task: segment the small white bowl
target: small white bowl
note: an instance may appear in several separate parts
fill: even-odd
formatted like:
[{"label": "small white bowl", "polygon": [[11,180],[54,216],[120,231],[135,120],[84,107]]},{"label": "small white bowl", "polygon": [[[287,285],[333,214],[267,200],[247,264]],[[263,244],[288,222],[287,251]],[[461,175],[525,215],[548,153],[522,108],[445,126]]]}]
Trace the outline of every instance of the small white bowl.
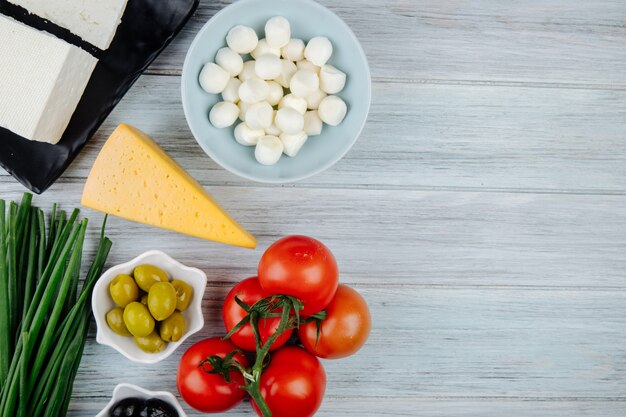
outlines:
[{"label": "small white bowl", "polygon": [[119,401],[123,399],[132,397],[144,399],[155,398],[164,401],[173,406],[178,413],[180,417],[187,417],[187,416],[175,396],[169,392],[161,391],[150,391],[135,385],[126,383],[122,383],[117,385],[114,390],[110,401],[101,412],[96,415],[96,417],[108,417],[111,407]]},{"label": "small white bowl", "polygon": [[[207,278],[205,273],[199,269],[185,266],[161,251],[153,250],[144,253],[130,261],[113,267],[102,274],[94,288],[92,298],[92,307],[97,326],[97,332],[96,341],[100,344],[110,346],[132,361],[147,364],[153,364],[159,362],[168,357],[190,336],[203,328],[204,322],[201,306],[203,296],[206,288]],[[178,342],[170,342],[162,352],[156,353],[146,353],[137,346],[131,336],[120,336],[107,325],[105,316],[107,312],[116,306],[109,293],[110,282],[119,274],[131,274],[136,267],[143,264],[148,264],[156,266],[164,270],[171,278],[183,280],[193,288],[193,296],[189,307],[182,313],[186,323],[186,332]]]}]

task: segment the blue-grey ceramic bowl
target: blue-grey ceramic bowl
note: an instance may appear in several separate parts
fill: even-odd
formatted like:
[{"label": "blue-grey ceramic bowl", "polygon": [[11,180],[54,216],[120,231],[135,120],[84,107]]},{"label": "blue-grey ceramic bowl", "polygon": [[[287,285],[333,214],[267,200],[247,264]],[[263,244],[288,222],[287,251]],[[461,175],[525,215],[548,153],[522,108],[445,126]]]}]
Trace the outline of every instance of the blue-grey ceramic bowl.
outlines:
[{"label": "blue-grey ceramic bowl", "polygon": [[[312,0],[239,0],[223,9],[205,24],[196,36],[185,58],[182,76],[182,100],[186,119],[195,138],[204,151],[215,161],[226,169],[242,177],[256,181],[270,183],[282,183],[300,180],[324,171],[342,158],[354,144],[366,122],[371,100],[371,84],[370,73],[366,57],[355,35],[341,19],[329,10]],[[232,27],[239,24],[247,25],[255,29],[260,38],[264,37],[264,24],[272,16],[283,16],[291,22],[292,38],[300,38],[306,42],[314,36],[327,36],[335,48],[329,63],[347,74],[346,88],[338,94],[347,104],[348,112],[343,122],[334,128],[325,124],[321,135],[310,138],[296,157],[291,158],[284,155],[275,166],[263,166],[254,159],[254,147],[243,146],[234,141],[233,128],[219,129],[212,126],[208,118],[209,109],[220,100],[222,96],[205,93],[198,83],[198,76],[205,62],[214,62],[217,51],[225,45],[225,37]]]}]

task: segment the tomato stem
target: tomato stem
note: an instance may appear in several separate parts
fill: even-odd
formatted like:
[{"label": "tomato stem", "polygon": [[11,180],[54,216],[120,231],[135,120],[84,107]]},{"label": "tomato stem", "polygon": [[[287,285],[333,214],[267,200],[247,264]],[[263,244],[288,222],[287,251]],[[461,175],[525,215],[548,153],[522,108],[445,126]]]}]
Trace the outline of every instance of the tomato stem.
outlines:
[{"label": "tomato stem", "polygon": [[[272,417],[272,412],[262,395],[260,389],[260,381],[265,364],[271,348],[281,334],[291,329],[298,327],[300,323],[300,317],[299,313],[303,308],[302,302],[296,298],[285,295],[276,295],[259,300],[253,305],[244,307],[245,303],[235,300],[249,313],[224,339],[228,338],[241,327],[249,322],[254,333],[256,348],[256,360],[251,368],[247,369],[238,362],[232,359],[233,353],[223,360],[218,357],[208,357],[202,364],[208,363],[214,367],[212,371],[205,371],[209,373],[218,373],[225,374],[227,369],[236,369],[244,376],[247,384],[240,388],[247,391],[258,407],[264,417]],[[259,319],[280,316],[280,322],[274,333],[263,344],[258,327]],[[326,313],[322,312],[316,319],[324,318]],[[275,311],[281,309],[280,315]]]}]

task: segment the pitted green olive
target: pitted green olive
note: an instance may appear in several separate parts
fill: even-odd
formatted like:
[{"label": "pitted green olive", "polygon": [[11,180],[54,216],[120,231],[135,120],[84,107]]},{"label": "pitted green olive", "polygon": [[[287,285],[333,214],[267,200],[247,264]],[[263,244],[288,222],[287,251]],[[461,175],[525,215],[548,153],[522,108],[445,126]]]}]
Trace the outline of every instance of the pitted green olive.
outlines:
[{"label": "pitted green olive", "polygon": [[119,274],[111,282],[109,286],[110,295],[115,303],[122,308],[126,307],[130,303],[137,300],[139,293],[138,287],[134,279],[130,275],[124,274]]},{"label": "pitted green olive", "polygon": [[148,292],[153,284],[160,282],[168,282],[169,278],[166,272],[155,266],[145,264],[147,265],[140,265],[136,267],[133,273],[135,280],[137,284],[143,291]]},{"label": "pitted green olive", "polygon": [[160,326],[160,335],[162,340],[169,342],[176,342],[181,339],[185,332],[185,320],[182,314],[178,312],[175,312],[162,322]]},{"label": "pitted green olive", "polygon": [[152,285],[148,294],[148,307],[150,312],[155,319],[159,321],[165,320],[167,318],[175,311],[177,301],[175,288],[168,282],[159,282]]},{"label": "pitted green olive", "polygon": [[139,302],[131,302],[124,310],[123,318],[128,330],[132,335],[141,337],[149,335],[155,329],[155,321],[147,307]]},{"label": "pitted green olive", "polygon": [[190,285],[185,282],[181,280],[173,280],[171,283],[174,288],[176,292],[177,301],[176,306],[176,310],[183,311],[187,309],[191,301],[193,294],[193,289]]},{"label": "pitted green olive", "polygon": [[106,313],[106,319],[107,323],[112,330],[116,333],[122,336],[132,336],[125,324],[123,317],[124,311],[121,307],[116,307]]},{"label": "pitted green olive", "polygon": [[160,352],[166,348],[166,344],[155,331],[154,331],[145,336],[135,336],[134,340],[138,347],[145,352],[150,353],[156,353]]}]

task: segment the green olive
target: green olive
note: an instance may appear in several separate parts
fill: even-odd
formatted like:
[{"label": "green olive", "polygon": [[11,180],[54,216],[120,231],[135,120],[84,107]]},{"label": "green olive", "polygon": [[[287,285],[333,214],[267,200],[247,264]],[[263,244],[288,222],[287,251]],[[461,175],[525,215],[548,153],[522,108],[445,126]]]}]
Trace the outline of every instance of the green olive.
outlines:
[{"label": "green olive", "polygon": [[124,322],[123,316],[124,312],[122,308],[116,307],[106,313],[106,319],[107,323],[112,330],[116,333],[123,336],[131,336],[131,334],[126,326]]},{"label": "green olive", "polygon": [[115,303],[122,308],[126,307],[130,303],[137,300],[139,294],[139,290],[135,281],[130,275],[124,274],[119,274],[111,282],[109,286],[110,295]]},{"label": "green olive", "polygon": [[155,266],[151,265],[138,265],[135,269],[133,274],[138,286],[145,292],[149,292],[152,285],[158,282],[168,282],[169,280],[167,273],[159,268]]},{"label": "green olive", "polygon": [[185,320],[182,314],[178,312],[176,312],[162,322],[160,326],[160,335],[163,340],[169,342],[175,342],[179,341],[185,332]]},{"label": "green olive", "polygon": [[141,337],[149,335],[155,329],[155,322],[147,307],[139,302],[131,302],[124,310],[123,318],[127,328],[132,335]]},{"label": "green olive", "polygon": [[175,311],[177,299],[176,298],[176,292],[173,286],[168,282],[159,282],[152,286],[148,294],[148,307],[152,315],[158,322],[166,319]]},{"label": "green olive", "polygon": [[193,289],[190,285],[183,281],[179,280],[173,280],[171,283],[174,288],[176,292],[177,303],[176,304],[176,310],[183,311],[187,309],[190,303],[191,299],[193,295]]},{"label": "green olive", "polygon": [[148,304],[148,295],[147,293],[143,293],[140,299],[140,303],[147,306]]},{"label": "green olive", "polygon": [[160,352],[166,348],[166,344],[155,331],[154,331],[145,336],[135,336],[134,340],[138,347],[145,352],[150,353],[156,353]]}]

